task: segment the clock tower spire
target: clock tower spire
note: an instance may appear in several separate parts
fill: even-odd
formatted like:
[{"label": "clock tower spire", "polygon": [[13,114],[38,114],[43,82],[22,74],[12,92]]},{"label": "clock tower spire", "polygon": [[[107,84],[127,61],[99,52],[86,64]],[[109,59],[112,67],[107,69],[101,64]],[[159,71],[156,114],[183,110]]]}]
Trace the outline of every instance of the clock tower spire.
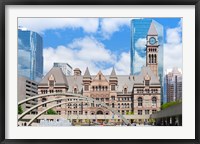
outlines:
[{"label": "clock tower spire", "polygon": [[158,49],[159,51],[158,46],[159,48],[158,39],[158,34],[156,30],[155,26],[153,22],[152,21],[146,38],[147,42],[146,43],[146,66],[150,67],[150,68],[155,75],[158,76]]}]

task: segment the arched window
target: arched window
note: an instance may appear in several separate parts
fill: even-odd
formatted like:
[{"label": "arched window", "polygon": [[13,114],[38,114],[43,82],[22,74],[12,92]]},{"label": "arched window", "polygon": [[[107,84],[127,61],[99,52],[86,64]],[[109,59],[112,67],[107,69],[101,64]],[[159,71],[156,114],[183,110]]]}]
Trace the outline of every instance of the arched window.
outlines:
[{"label": "arched window", "polygon": [[157,102],[157,98],[155,97],[153,97],[152,100],[152,105],[155,106],[156,106]]},{"label": "arched window", "polygon": [[153,53],[151,56],[151,63],[153,63]]},{"label": "arched window", "polygon": [[142,106],[142,103],[143,101],[141,97],[139,97],[138,100],[138,106]]},{"label": "arched window", "polygon": [[127,88],[124,88],[124,94],[127,94]]},{"label": "arched window", "polygon": [[[46,101],[48,100],[46,98],[42,98],[42,103]],[[43,104],[42,107],[46,107],[46,104]]]},{"label": "arched window", "polygon": [[149,63],[151,63],[151,57],[149,53]]},{"label": "arched window", "polygon": [[74,92],[76,95],[77,91],[77,88],[74,88]]},{"label": "arched window", "polygon": [[157,63],[157,57],[155,53],[154,58],[155,58],[154,62]]},{"label": "arched window", "polygon": [[113,102],[112,104],[112,108],[116,107],[115,106]]}]

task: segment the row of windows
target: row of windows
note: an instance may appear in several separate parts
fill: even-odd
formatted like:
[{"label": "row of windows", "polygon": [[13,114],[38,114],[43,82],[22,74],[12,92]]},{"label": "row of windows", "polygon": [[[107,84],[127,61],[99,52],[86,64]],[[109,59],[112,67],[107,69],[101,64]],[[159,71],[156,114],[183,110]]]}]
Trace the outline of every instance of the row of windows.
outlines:
[{"label": "row of windows", "polygon": [[[138,110],[138,115],[142,115],[143,114],[143,110]],[[145,113],[146,115],[150,113],[150,110],[145,110]],[[156,110],[152,110],[152,114],[156,113],[158,111]]]},{"label": "row of windows", "polygon": [[58,93],[62,93],[64,91],[60,90],[41,90],[41,94],[45,94],[49,92],[50,93],[54,93],[54,92]]},{"label": "row of windows", "polygon": [[158,93],[158,89],[150,89],[152,90],[147,89],[143,90],[144,89],[137,89],[137,93],[145,93],[143,92],[148,93]]},{"label": "row of windows", "polygon": [[[138,106],[142,106],[143,104],[143,100],[140,96],[138,99]],[[158,98],[154,97],[152,99],[152,105],[156,105],[157,103],[157,99]]]},{"label": "row of windows", "polygon": [[130,103],[131,104],[127,103],[121,103],[121,106],[120,103],[118,103],[118,108],[133,108],[133,105]]},{"label": "row of windows", "polygon": [[157,58],[156,54],[149,54],[149,63],[156,63],[157,62]]},{"label": "row of windows", "polygon": [[[107,91],[108,90],[108,86],[92,86],[92,91]],[[89,90],[89,86],[87,84],[85,87],[85,91],[88,91]]]}]

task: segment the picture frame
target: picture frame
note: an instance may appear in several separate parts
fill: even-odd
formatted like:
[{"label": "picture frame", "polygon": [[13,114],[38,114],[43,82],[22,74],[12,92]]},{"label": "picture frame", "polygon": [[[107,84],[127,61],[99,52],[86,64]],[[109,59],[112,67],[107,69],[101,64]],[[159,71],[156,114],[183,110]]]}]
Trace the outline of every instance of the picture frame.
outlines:
[{"label": "picture frame", "polygon": [[[39,1],[29,0],[1,0],[1,5],[0,7],[1,11],[0,24],[1,22],[0,35],[0,41],[1,47],[0,51],[1,57],[1,64],[2,68],[0,78],[1,83],[0,110],[0,143],[17,143],[47,143],[51,144],[56,143],[114,143],[131,143],[144,144],[148,143],[157,144],[161,143],[172,144],[191,144],[195,143],[196,144],[200,143],[200,132],[199,134],[200,127],[199,123],[200,119],[200,108],[199,104],[200,100],[198,96],[199,94],[198,88],[199,74],[198,76],[199,70],[199,63],[200,59],[198,54],[200,54],[199,50],[200,44],[199,37],[200,39],[200,1],[198,0],[149,0],[125,0],[121,1],[119,0],[113,1],[109,0],[83,0],[85,1],[77,0],[61,0],[57,1],[51,0],[43,0]],[[5,113],[6,113],[5,109],[6,103],[5,104],[6,94],[6,90],[9,88],[6,88],[7,81],[4,79],[7,75],[6,70],[7,72],[6,65],[6,45],[5,43],[6,39],[5,34],[6,36],[5,30],[6,26],[5,24],[6,14],[5,16],[6,10],[7,5],[24,5],[22,6],[31,5],[88,5],[144,5],[176,5],[174,6],[183,5],[191,5],[195,6],[195,74],[195,131],[195,139],[137,139],[89,139],[85,140],[77,139],[6,139],[5,135],[9,132],[5,128],[6,123],[5,118]]]}]

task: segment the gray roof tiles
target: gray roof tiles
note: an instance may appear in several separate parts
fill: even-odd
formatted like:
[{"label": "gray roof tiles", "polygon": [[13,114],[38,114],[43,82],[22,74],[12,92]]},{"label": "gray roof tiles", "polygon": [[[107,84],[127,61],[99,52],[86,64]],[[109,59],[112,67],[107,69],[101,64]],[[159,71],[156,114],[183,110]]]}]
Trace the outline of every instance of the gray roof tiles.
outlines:
[{"label": "gray roof tiles", "polygon": [[88,67],[87,67],[85,72],[83,76],[84,77],[90,78],[91,77]]},{"label": "gray roof tiles", "polygon": [[[143,85],[144,79],[144,78],[147,74],[150,76],[151,80],[150,79],[150,84],[155,85],[155,84],[160,85],[159,80],[154,74],[149,67],[143,67],[139,75],[116,75],[118,82],[117,88],[117,92],[123,92],[124,87],[127,87],[128,92],[132,92],[134,84],[135,85]],[[40,84],[43,84],[48,83],[48,79],[51,74],[53,74],[56,80],[56,84],[57,83],[67,84],[69,87],[68,91],[71,92],[73,91],[74,87],[78,87],[77,88],[79,92],[83,89],[83,75],[79,76],[64,76],[61,69],[59,68],[55,68],[55,67],[50,70],[41,82]],[[110,77],[110,75],[104,75],[107,80],[109,81]],[[95,75],[90,75],[92,80],[97,76]],[[88,76],[88,74],[87,69],[86,70],[85,74]]]},{"label": "gray roof tiles", "polygon": [[58,84],[58,85],[62,84],[68,86],[68,82],[66,78],[66,77],[62,71],[62,69],[58,67],[53,67],[45,76],[42,80],[39,85],[44,85],[48,84],[48,81],[50,80],[48,80],[51,75],[53,75],[55,79],[56,82],[55,85]]}]

